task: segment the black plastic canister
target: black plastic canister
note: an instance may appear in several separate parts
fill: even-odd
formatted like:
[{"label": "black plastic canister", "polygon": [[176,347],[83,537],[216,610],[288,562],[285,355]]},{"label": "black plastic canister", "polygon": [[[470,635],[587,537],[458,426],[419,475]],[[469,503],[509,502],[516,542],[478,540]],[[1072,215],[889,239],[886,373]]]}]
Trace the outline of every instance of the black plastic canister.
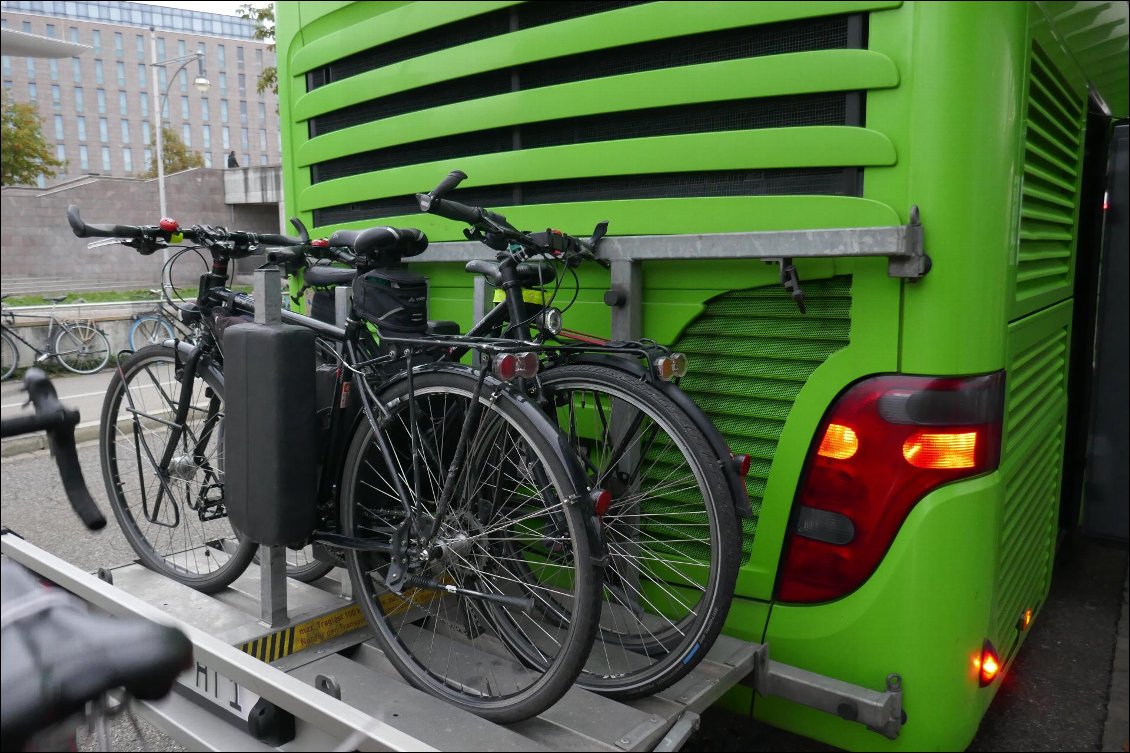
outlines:
[{"label": "black plastic canister", "polygon": [[249,323],[229,327],[224,334],[225,371],[225,503],[232,524],[249,539],[259,544],[282,545],[300,542],[311,533],[316,523],[317,438],[314,331],[289,325]]}]

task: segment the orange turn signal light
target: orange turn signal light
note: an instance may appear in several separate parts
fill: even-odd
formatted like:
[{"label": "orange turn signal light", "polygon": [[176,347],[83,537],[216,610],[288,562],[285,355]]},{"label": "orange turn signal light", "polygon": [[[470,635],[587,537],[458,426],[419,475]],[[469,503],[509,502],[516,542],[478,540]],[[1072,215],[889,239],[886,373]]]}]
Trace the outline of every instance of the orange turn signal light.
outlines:
[{"label": "orange turn signal light", "polygon": [[1031,624],[1033,616],[1033,610],[1029,608],[1023,612],[1018,621],[1017,625],[1017,629],[1021,631],[1026,631]]},{"label": "orange turn signal light", "polygon": [[986,640],[979,655],[974,661],[974,666],[978,670],[979,680],[979,686],[984,687],[990,685],[1000,672],[1001,664],[998,654],[990,641]]},{"label": "orange turn signal light", "polygon": [[830,423],[827,428],[818,450],[819,455],[833,459],[844,460],[852,457],[859,451],[859,439],[857,433],[851,428],[843,424]]},{"label": "orange turn signal light", "polygon": [[975,453],[977,441],[977,432],[950,433],[930,432],[916,432],[904,442],[902,450],[904,459],[913,467],[932,469],[952,469],[971,468],[975,466]]}]

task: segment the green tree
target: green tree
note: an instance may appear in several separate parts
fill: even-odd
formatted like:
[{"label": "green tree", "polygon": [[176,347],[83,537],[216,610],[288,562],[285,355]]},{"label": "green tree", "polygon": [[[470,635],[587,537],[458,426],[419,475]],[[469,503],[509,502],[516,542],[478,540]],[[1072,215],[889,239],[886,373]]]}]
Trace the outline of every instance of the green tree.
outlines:
[{"label": "green tree", "polygon": [[15,102],[5,91],[0,108],[2,112],[2,131],[0,137],[0,185],[25,185],[34,183],[40,174],[49,179],[58,174],[56,169],[67,164],[57,159],[42,133],[42,126],[37,109],[34,105]]},{"label": "green tree", "polygon": [[[255,22],[256,28],[254,35],[255,39],[268,41],[268,50],[275,52],[275,8],[274,3],[269,3],[264,6],[256,7],[251,4],[241,5],[236,12],[241,17]],[[275,66],[264,67],[257,81],[257,92],[262,93],[268,89],[277,95],[278,89],[277,70]]]},{"label": "green tree", "polygon": [[[164,171],[166,175],[192,168],[203,167],[204,163],[203,157],[198,153],[188,148],[174,130],[169,127],[165,126],[162,133],[163,145],[162,152],[164,163]],[[151,145],[154,157],[147,170],[141,177],[146,178],[157,178],[156,149],[157,151],[155,135]]]}]

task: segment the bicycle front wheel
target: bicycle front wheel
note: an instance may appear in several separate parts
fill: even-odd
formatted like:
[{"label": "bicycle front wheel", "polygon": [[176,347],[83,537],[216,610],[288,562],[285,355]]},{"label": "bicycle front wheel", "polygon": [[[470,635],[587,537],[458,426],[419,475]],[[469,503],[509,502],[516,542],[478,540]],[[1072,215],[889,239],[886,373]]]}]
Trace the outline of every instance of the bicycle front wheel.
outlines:
[{"label": "bicycle front wheel", "polygon": [[203,368],[197,371],[188,396],[188,413],[181,430],[173,422],[181,400],[185,358],[176,359],[173,347],[159,345],[143,347],[118,368],[108,387],[101,416],[100,453],[103,473],[111,508],[127,539],[145,566],[207,594],[225,588],[245,570],[257,549],[253,543],[241,541],[231,526],[224,507],[222,443],[224,414],[222,381]]},{"label": "bicycle front wheel", "polygon": [[[461,429],[474,400],[476,378],[466,370],[454,370],[416,375],[412,395],[403,381],[389,388],[380,398],[392,414],[382,427],[390,450],[391,471],[367,421],[363,423],[352,443],[343,471],[342,532],[386,546],[399,525],[408,525],[406,589],[390,588],[390,555],[376,551],[349,550],[347,557],[356,597],[389,659],[412,685],[490,720],[506,724],[538,715],[566,693],[589,653],[599,611],[600,571],[593,565],[594,518],[581,500],[583,477],[561,452],[556,431],[540,412],[504,391],[492,379],[480,396],[481,413],[465,438]],[[436,508],[461,441],[467,452],[447,511]],[[565,604],[571,620],[549,620],[539,603]],[[396,489],[397,478],[411,498],[413,514],[406,514]]]},{"label": "bicycle front wheel", "polygon": [[609,551],[601,620],[594,649],[577,683],[587,689],[624,700],[660,692],[690,672],[703,658],[721,631],[733,594],[740,560],[740,534],[733,499],[710,444],[689,418],[657,388],[620,370],[598,365],[566,365],[545,370],[539,377],[555,418],[588,472],[588,483],[611,492],[612,502],[601,518],[601,532]]},{"label": "bicycle front wheel", "polygon": [[110,345],[106,336],[91,323],[79,322],[75,323],[67,323],[58,333],[55,340],[55,355],[64,367],[77,374],[91,374],[100,371],[108,362],[110,354]]},{"label": "bicycle front wheel", "polygon": [[12,340],[5,332],[0,339],[2,346],[0,350],[2,353],[2,375],[0,379],[7,380],[14,372],[18,363],[18,351],[16,345]]},{"label": "bicycle front wheel", "polygon": [[162,318],[153,315],[140,318],[132,325],[129,334],[129,343],[131,350],[136,351],[147,345],[160,344],[169,339],[174,339],[175,334],[174,327]]}]

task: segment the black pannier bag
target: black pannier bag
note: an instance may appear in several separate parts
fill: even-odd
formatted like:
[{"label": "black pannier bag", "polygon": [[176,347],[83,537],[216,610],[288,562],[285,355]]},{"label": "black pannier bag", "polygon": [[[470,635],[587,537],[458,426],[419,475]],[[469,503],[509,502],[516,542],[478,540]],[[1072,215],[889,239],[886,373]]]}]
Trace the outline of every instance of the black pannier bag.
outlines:
[{"label": "black pannier bag", "polygon": [[374,269],[355,279],[353,284],[354,306],[364,319],[377,326],[382,335],[394,337],[414,337],[426,333],[427,318],[428,279],[421,274],[402,268]]}]

